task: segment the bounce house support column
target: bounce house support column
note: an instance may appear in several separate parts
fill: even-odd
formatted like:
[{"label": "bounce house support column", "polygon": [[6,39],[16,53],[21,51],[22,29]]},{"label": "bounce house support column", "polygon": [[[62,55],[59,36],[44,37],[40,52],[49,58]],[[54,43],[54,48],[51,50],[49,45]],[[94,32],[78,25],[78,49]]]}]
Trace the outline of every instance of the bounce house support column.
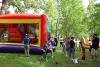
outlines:
[{"label": "bounce house support column", "polygon": [[41,14],[41,36],[40,43],[41,45],[39,46],[42,46],[43,42],[44,44],[46,40],[47,42],[47,16],[43,14],[42,16]]}]

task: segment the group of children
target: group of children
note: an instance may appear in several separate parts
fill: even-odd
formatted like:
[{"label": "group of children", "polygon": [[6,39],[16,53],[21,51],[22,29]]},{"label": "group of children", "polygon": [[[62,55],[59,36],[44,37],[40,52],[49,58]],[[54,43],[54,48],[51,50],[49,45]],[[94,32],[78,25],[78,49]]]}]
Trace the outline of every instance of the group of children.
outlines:
[{"label": "group of children", "polygon": [[55,46],[55,41],[52,39],[51,39],[47,41],[46,40],[42,47],[43,53],[43,57],[47,62],[47,57],[48,53],[50,53],[52,58],[53,58],[53,55],[54,51],[53,46]]},{"label": "group of children", "polygon": [[[74,63],[78,63],[77,58],[76,60],[75,49],[75,42],[73,37],[72,36],[70,40],[69,38],[62,43],[62,46],[63,50],[62,50],[65,55],[67,54],[65,53],[68,53],[70,58],[72,59]],[[97,50],[99,46],[99,37],[98,39],[97,35],[94,35],[91,41],[90,49],[88,50],[90,50],[90,54],[93,60],[97,58]],[[82,43],[80,44],[81,46],[81,50],[82,52],[81,53],[82,63],[85,63],[86,58],[86,54],[85,49],[86,48],[82,47]],[[61,44],[61,43],[60,42],[60,44]],[[90,43],[89,42],[89,44],[90,44]]]},{"label": "group of children", "polygon": [[[65,40],[63,40],[63,37],[60,42],[60,46],[62,46],[62,50],[65,56],[66,56],[66,52],[69,56],[69,58],[71,58],[75,64],[79,62],[77,61],[76,57],[75,52],[75,44],[74,37],[70,37],[72,38],[69,38]],[[57,44],[54,40],[53,38],[49,38],[51,39],[46,41],[45,42],[42,47],[43,53],[43,55],[42,55],[45,60],[47,61],[47,57],[48,53],[50,53],[52,58],[54,53],[53,46],[55,46],[56,48]],[[98,38],[95,36],[92,41],[92,44],[90,48],[91,54],[92,57],[96,56],[97,53],[96,52],[97,49],[99,44],[99,38]],[[27,35],[27,33],[24,39],[25,51],[26,56],[29,56],[29,48],[30,50],[29,45],[29,41],[30,41]],[[82,53],[81,51],[82,55],[81,54],[82,57],[82,62],[85,63],[86,56],[85,49],[84,47],[80,47],[82,48]],[[81,43],[80,43],[81,45],[83,44]],[[95,50],[95,51],[94,52],[94,50]]]}]

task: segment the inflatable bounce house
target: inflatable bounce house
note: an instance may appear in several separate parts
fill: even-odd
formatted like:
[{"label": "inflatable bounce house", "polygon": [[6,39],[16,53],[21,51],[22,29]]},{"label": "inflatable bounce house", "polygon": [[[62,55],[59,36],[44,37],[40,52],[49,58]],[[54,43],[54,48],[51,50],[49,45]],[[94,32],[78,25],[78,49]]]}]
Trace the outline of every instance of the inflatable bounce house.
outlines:
[{"label": "inflatable bounce house", "polygon": [[36,15],[30,14],[32,15],[26,14],[13,14],[9,15],[0,15],[0,52],[10,52],[8,51],[13,52],[21,52],[25,51],[22,49],[24,48],[23,45],[23,39],[26,33],[27,34],[29,35],[31,48],[30,52],[37,53],[38,53],[38,54],[42,52],[41,49],[42,44],[47,40],[47,16],[43,14],[41,15]]}]

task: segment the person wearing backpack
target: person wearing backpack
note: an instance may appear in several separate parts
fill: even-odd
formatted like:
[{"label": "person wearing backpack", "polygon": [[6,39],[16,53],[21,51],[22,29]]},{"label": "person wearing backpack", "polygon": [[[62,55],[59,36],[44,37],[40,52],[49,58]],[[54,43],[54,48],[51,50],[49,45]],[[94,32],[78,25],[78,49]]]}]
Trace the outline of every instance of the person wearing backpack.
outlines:
[{"label": "person wearing backpack", "polygon": [[76,63],[74,64],[78,63],[78,62],[75,56],[75,46],[74,37],[71,37],[69,50],[69,57],[72,59],[73,63]]}]

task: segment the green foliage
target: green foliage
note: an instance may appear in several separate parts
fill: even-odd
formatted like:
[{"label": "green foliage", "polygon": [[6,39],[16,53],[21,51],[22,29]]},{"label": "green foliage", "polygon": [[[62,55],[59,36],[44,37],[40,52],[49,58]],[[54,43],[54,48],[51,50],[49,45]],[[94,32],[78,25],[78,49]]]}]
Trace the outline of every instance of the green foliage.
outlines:
[{"label": "green foliage", "polygon": [[61,16],[62,18],[58,20],[62,21],[60,22],[61,26],[60,31],[61,35],[69,37],[69,36],[73,36],[79,38],[81,38],[85,32],[87,34],[88,33],[87,30],[88,32],[87,26],[87,22],[85,21],[86,17],[85,12],[84,14],[84,10],[81,3],[83,2],[80,0],[60,0],[60,8],[58,9],[61,9],[60,13],[61,11]]},{"label": "green foliage", "polygon": [[100,34],[100,30],[99,32],[100,28],[99,25],[100,27],[100,22],[99,24],[100,20],[99,17],[100,19],[100,3],[94,4],[95,3],[91,0],[90,0],[88,8],[88,14],[86,15],[90,16],[88,18],[89,25],[88,23],[90,35],[94,35],[92,34],[97,33],[99,36]]},{"label": "green foliage", "polygon": [[38,9],[43,9],[45,14],[47,14],[48,15],[49,23],[51,27],[51,34],[56,35],[58,33],[63,36],[66,37],[64,36],[68,37],[73,36],[77,38],[80,38],[84,36],[88,36],[90,34],[96,33],[100,34],[100,30],[99,32],[100,26],[99,28],[100,24],[100,18],[99,20],[100,16],[100,4],[93,4],[95,3],[91,0],[89,0],[89,5],[87,11],[85,12],[83,7],[82,4],[82,0],[9,0],[9,6],[11,5],[15,7],[17,7],[16,13],[26,13],[26,9],[30,9],[30,8],[34,9],[34,10],[36,14],[40,13],[38,11]]},{"label": "green foliage", "polygon": [[9,7],[11,5],[15,7],[17,7],[16,13],[26,13],[26,9],[28,9],[33,8],[35,13],[38,14],[38,12],[39,14],[38,9],[42,9],[46,12],[43,12],[48,15],[48,19],[50,20],[50,23],[52,27],[52,34],[55,34],[56,32],[55,33],[56,29],[56,25],[58,13],[57,8],[57,4],[56,0],[46,0],[48,1],[42,0],[9,0]]}]

